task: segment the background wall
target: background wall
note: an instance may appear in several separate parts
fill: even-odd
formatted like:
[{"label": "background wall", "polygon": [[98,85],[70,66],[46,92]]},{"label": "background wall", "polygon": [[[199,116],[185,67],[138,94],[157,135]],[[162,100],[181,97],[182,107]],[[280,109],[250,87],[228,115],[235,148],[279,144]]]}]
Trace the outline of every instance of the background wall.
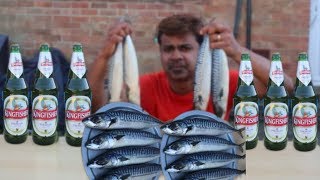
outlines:
[{"label": "background wall", "polygon": [[[61,49],[69,59],[71,55],[71,47],[74,42],[78,42],[83,43],[86,60],[88,64],[92,63],[103,44],[108,27],[122,15],[127,14],[132,17],[134,31],[133,38],[139,58],[140,73],[144,73],[160,69],[158,50],[157,44],[153,43],[153,38],[157,22],[161,19],[171,14],[185,12],[191,12],[203,17],[208,20],[214,17],[224,20],[233,28],[235,12],[236,0],[135,0],[51,0],[0,0],[0,33],[9,35],[10,40],[20,44],[23,55],[30,58],[39,47],[40,43],[47,42],[52,46]],[[307,51],[308,46],[309,12],[309,0],[252,0],[252,48],[257,49],[268,50],[271,52],[280,52],[283,57],[285,71],[294,78],[296,69],[296,61],[298,53],[302,51]],[[240,33],[239,40],[242,45],[245,45],[245,0],[243,0],[242,13],[242,18],[240,24]],[[230,64],[234,68],[239,68],[234,64]]]}]

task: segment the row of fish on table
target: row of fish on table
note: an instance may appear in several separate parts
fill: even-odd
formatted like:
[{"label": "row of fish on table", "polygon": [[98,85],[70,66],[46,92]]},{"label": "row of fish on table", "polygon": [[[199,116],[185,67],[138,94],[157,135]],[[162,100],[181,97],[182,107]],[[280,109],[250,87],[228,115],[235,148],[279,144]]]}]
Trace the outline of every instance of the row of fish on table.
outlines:
[{"label": "row of fish on table", "polygon": [[[159,120],[146,113],[137,111],[121,110],[117,109],[93,114],[83,120],[86,128],[97,129],[102,132],[89,139],[85,143],[84,147],[91,151],[99,151],[104,152],[93,158],[88,160],[87,166],[91,169],[107,169],[106,173],[96,179],[157,179],[163,170],[172,173],[179,173],[183,174],[183,179],[207,179],[228,178],[245,172],[245,171],[229,168],[227,165],[239,159],[245,159],[245,155],[239,155],[230,153],[229,149],[236,148],[243,152],[243,144],[236,144],[230,139],[219,137],[228,133],[237,133],[241,134],[241,132],[230,125],[214,119],[202,118],[190,118],[180,119],[164,124]],[[227,103],[229,78],[227,60],[223,50],[210,50],[208,36],[204,36],[204,41],[201,45],[196,68],[194,94],[194,108],[205,111],[208,104],[210,93],[212,94],[217,119],[225,118]],[[140,96],[138,63],[135,50],[129,34],[123,42],[118,44],[115,53],[110,62],[108,85],[109,102],[121,102],[122,90],[125,84],[127,98],[130,103],[140,106]],[[155,133],[160,128],[166,134],[170,136],[177,137],[177,140],[166,145],[163,149],[159,149],[162,138],[162,134]],[[159,165],[160,151],[162,151],[169,156],[184,156],[169,164]]]}]

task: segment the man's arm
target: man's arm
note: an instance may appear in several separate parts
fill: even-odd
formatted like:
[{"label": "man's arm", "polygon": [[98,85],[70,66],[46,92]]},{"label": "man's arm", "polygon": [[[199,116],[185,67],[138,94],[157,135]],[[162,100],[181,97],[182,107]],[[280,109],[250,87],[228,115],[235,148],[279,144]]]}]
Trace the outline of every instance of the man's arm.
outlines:
[{"label": "man's arm", "polygon": [[[224,50],[229,57],[239,64],[241,60],[241,53],[248,53],[250,54],[253,71],[255,79],[255,85],[258,92],[257,92],[260,98],[265,94],[268,82],[269,77],[270,61],[262,56],[259,55],[243,47],[236,41],[230,28],[222,23],[214,21],[209,24],[205,26],[201,29],[200,34],[208,34],[210,38],[210,46],[212,49],[216,48],[220,48]],[[285,86],[288,92],[291,93],[293,92],[294,86],[291,78],[286,74],[284,74]]]},{"label": "man's arm", "polygon": [[100,52],[96,59],[95,60],[91,65],[88,71],[88,79],[92,92],[92,112],[94,112],[100,108],[102,106],[108,102],[108,98],[106,93],[105,92],[104,88],[105,84],[105,78],[107,78],[107,72],[109,59],[111,58],[115,51],[117,44],[123,40],[125,36],[131,33],[131,28],[128,23],[120,22],[122,23],[117,23],[112,26],[109,30],[106,41],[104,47]]}]

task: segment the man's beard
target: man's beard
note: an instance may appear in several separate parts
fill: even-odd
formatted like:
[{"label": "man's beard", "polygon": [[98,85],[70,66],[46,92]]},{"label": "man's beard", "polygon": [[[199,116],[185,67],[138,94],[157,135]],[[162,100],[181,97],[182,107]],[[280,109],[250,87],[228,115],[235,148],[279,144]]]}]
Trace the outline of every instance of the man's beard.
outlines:
[{"label": "man's beard", "polygon": [[182,81],[186,81],[190,79],[191,77],[191,75],[188,69],[187,65],[184,65],[178,62],[174,62],[176,63],[172,63],[168,64],[167,72],[170,79],[175,80]]}]

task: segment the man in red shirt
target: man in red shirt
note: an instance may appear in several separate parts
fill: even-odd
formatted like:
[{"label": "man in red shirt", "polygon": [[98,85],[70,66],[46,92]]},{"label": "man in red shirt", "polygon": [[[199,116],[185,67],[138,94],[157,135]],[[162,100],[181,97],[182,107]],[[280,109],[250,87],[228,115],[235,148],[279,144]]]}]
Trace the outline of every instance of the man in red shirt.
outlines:
[{"label": "man in red shirt", "polygon": [[[211,49],[218,48],[222,49],[226,52],[227,56],[239,64],[240,62],[242,53],[250,53],[255,79],[256,88],[260,97],[264,94],[268,80],[268,76],[270,64],[268,60],[256,54],[241,46],[235,39],[230,28],[222,23],[213,21],[206,25],[204,25],[201,19],[191,14],[180,14],[167,17],[160,22],[157,29],[157,39],[159,44],[160,56],[163,71],[155,73],[144,75],[140,77],[141,105],[147,112],[163,121],[167,121],[173,119],[180,114],[193,109],[193,96],[195,69],[199,48],[204,34],[208,34],[210,39],[210,45]],[[117,43],[122,41],[126,35],[132,33],[132,29],[129,24],[122,22],[116,24],[110,28],[105,45],[88,72],[88,78],[92,89],[93,95],[92,103],[93,112],[108,102],[104,91],[104,82],[108,61],[115,51]],[[232,107],[232,98],[237,89],[238,72],[230,69],[229,94],[227,114],[229,114]],[[285,84],[289,92],[294,88],[291,79],[285,74]],[[207,111],[214,113],[212,103],[208,104]]]}]

